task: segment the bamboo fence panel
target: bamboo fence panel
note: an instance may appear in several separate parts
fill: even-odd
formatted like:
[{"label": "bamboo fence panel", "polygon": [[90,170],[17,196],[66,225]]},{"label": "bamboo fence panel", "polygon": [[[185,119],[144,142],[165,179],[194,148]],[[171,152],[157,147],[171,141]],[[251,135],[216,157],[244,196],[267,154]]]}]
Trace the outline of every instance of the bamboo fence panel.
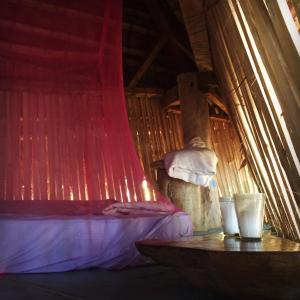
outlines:
[{"label": "bamboo fence panel", "polygon": [[[143,164],[145,173],[152,182],[156,183],[156,177],[155,170],[151,168],[151,162],[163,159],[164,155],[168,152],[184,148],[182,133],[181,120],[180,114],[168,113],[161,110],[159,98],[149,97],[146,95],[142,97],[131,96],[127,97],[128,115],[131,128],[137,151]],[[248,192],[254,192],[258,190],[248,165],[240,168],[244,158],[243,151],[239,137],[235,129],[230,121],[210,119],[210,123],[212,140],[212,146],[218,157],[217,178],[220,196],[231,196],[235,193]],[[142,115],[138,109],[140,106],[146,108]]]},{"label": "bamboo fence panel", "polygon": [[[86,110],[95,106],[88,101],[94,101],[99,95],[95,92],[69,92],[34,89],[16,89],[12,88],[0,92],[1,109],[0,118],[1,125],[0,139],[6,150],[2,152],[0,159],[1,165],[5,167],[0,169],[0,177],[3,179],[0,184],[0,195],[2,200],[11,200],[15,199],[32,200],[46,199],[51,200],[81,200],[115,198],[122,198],[127,192],[126,186],[131,190],[135,190],[132,199],[136,201],[138,196],[141,191],[136,188],[133,181],[133,174],[131,168],[125,170],[124,161],[119,163],[122,170],[119,175],[113,174],[108,162],[104,163],[104,155],[100,148],[106,138],[97,134],[101,124],[98,120],[100,108],[90,111],[90,125],[86,127],[85,121],[81,115],[86,115]],[[180,114],[168,113],[161,110],[160,98],[141,97],[131,96],[127,99],[129,119],[136,147],[147,176],[154,184],[156,180],[155,172],[151,167],[152,162],[163,158],[164,154],[171,151],[183,148],[183,143]],[[250,191],[256,188],[248,170],[248,165],[239,170],[242,161],[241,156],[241,145],[238,135],[230,122],[211,120],[213,146],[219,158],[218,171],[218,178],[220,195],[231,195],[235,192]],[[119,186],[124,179],[126,184],[122,190]],[[86,135],[91,136],[88,144],[85,140]],[[114,186],[108,185],[108,181],[114,181]],[[88,157],[93,157],[92,164]]]},{"label": "bamboo fence panel", "polygon": [[[252,147],[251,139],[246,138],[249,134],[250,128],[246,122],[246,117],[242,118],[241,116],[245,113],[240,102],[244,99],[239,93],[239,89],[241,84],[234,75],[234,69],[230,60],[230,56],[222,33],[220,24],[215,21],[217,25],[213,30],[217,30],[218,34],[211,34],[211,38],[213,45],[218,46],[223,55],[218,55],[220,52],[213,51],[212,53],[218,67],[215,71],[219,75],[218,77],[222,87],[225,92],[224,97],[230,105],[229,107],[242,141],[245,148],[246,154],[248,152],[247,159],[255,172],[253,172],[256,180],[265,191],[267,185],[265,181],[266,180],[259,170],[259,164],[255,157],[255,148]],[[272,215],[271,221],[276,223],[276,227],[280,228],[277,211],[274,212],[274,207],[267,201],[267,209],[268,215]],[[212,15],[209,17],[213,18],[216,16]]]},{"label": "bamboo fence panel", "polygon": [[[257,6],[258,1],[249,1],[243,2],[230,0],[227,2],[221,2],[208,13],[208,21],[212,45],[212,49],[219,49],[212,52],[216,67],[216,71],[225,96],[230,104],[233,118],[248,156],[249,164],[262,191],[267,194],[267,214],[271,222],[278,232],[289,238],[296,240],[300,240],[300,218],[299,207],[295,199],[296,194],[293,194],[293,175],[297,174],[297,165],[290,146],[288,133],[284,132],[284,124],[277,113],[271,83],[265,73],[271,70],[266,57],[264,57],[265,66],[262,65],[254,43],[261,43],[255,36],[260,30],[265,31],[261,26],[263,18],[268,18],[268,13],[260,12],[260,23],[255,23],[253,13],[258,7],[262,8],[260,4]],[[257,46],[262,52],[262,44]],[[270,77],[274,80],[274,74]],[[250,8],[252,14],[248,13]]]},{"label": "bamboo fence panel", "polygon": [[[128,115],[130,125],[137,151],[141,160],[146,175],[154,184],[156,180],[155,170],[151,168],[151,163],[158,160],[162,159],[166,153],[183,147],[182,134],[175,126],[179,120],[176,120],[172,123],[168,120],[170,113],[162,113],[160,106],[159,99],[151,98],[146,95],[138,97],[134,95],[130,95],[127,99]],[[178,141],[176,146],[175,139]],[[173,132],[176,137],[172,136]],[[171,128],[172,125],[175,128]]]}]

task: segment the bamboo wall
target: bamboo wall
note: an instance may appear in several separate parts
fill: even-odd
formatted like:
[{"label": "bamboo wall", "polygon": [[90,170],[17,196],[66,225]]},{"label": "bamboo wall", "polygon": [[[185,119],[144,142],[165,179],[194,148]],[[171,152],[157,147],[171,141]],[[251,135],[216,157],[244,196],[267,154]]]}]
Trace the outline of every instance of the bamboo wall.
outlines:
[{"label": "bamboo wall", "polygon": [[299,157],[300,150],[299,145],[299,117],[300,113],[299,94],[299,75],[300,69],[299,60],[282,18],[276,1],[238,0],[219,1],[209,12],[207,16],[213,59],[217,76],[222,89],[224,98],[230,107],[231,113],[247,154],[247,158],[260,189],[267,195],[267,216],[279,234],[294,240],[300,240],[299,179],[300,170]]},{"label": "bamboo wall", "polygon": [[[165,153],[183,148],[183,141],[180,114],[169,112],[169,113],[162,111],[159,97],[154,98],[146,95],[140,97],[134,96],[127,97],[127,102],[130,125],[132,130],[134,140],[146,174],[154,184],[156,180],[155,170],[151,168],[151,162],[158,160],[163,159]],[[238,135],[230,121],[211,119],[210,122],[212,141],[212,145],[219,159],[218,165],[217,176],[220,196],[231,196],[235,193],[242,192],[253,192],[258,190],[250,172],[248,165],[244,165],[243,168],[240,168],[244,160],[243,149]]]},{"label": "bamboo wall", "polygon": [[127,106],[128,116],[133,137],[137,150],[147,177],[154,183],[156,180],[155,170],[151,168],[151,163],[158,160],[162,159],[165,153],[178,149],[184,148],[183,147],[181,124],[180,116],[172,113],[168,113],[161,111],[160,100],[158,97],[149,97],[148,95],[138,96],[132,95],[127,97]]},{"label": "bamboo wall", "polygon": [[212,146],[218,158],[217,173],[217,179],[219,190],[219,196],[232,196],[236,193],[242,193],[257,192],[257,187],[247,162],[241,142],[236,130],[230,121],[226,121],[211,119],[210,121],[212,144]]}]

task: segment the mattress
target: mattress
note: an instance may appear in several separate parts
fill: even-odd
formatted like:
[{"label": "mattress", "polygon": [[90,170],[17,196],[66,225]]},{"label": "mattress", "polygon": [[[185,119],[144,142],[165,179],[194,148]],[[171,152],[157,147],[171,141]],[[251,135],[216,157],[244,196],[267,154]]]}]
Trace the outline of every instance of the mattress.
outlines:
[{"label": "mattress", "polygon": [[149,239],[173,240],[185,236],[192,235],[192,224],[189,216],[183,212],[177,212],[170,214],[156,215],[158,214],[120,216],[96,215],[67,216],[55,215],[47,216],[11,214],[0,215],[0,273],[27,273],[58,272],[95,267],[111,269],[117,269],[147,263],[148,259],[139,254],[135,246],[135,241]]}]

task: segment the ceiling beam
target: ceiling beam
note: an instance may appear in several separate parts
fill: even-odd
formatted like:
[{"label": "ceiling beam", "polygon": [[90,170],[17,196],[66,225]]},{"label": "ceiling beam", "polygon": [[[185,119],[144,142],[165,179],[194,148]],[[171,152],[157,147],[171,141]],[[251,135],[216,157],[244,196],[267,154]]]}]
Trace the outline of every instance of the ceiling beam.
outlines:
[{"label": "ceiling beam", "polygon": [[218,96],[215,92],[209,91],[211,92],[206,93],[207,98],[214,104],[227,114],[229,114],[229,112],[226,105],[223,102],[223,101],[219,95]]},{"label": "ceiling beam", "polygon": [[[178,90],[177,86],[167,90],[164,94],[161,103],[162,109],[166,109],[170,106],[179,105],[180,103],[179,95],[178,94]],[[210,91],[205,93],[208,100],[209,100],[215,105],[221,109],[221,110],[227,114],[228,114],[228,109],[227,107],[222,100],[220,96],[215,93],[215,92]],[[201,85],[203,85],[203,77],[202,73],[198,73],[198,79],[200,88],[201,90]],[[207,73],[206,71],[205,74]]]},{"label": "ceiling beam", "polygon": [[149,68],[156,57],[165,44],[167,42],[168,38],[167,36],[162,36],[156,44],[151,50],[141,66],[139,68],[130,81],[128,85],[128,88],[134,88],[138,83],[145,73]]},{"label": "ceiling beam", "polygon": [[[230,121],[229,117],[226,115],[222,115],[212,114],[214,115],[209,115],[209,119],[213,120],[218,121],[229,123]],[[180,105],[170,105],[166,110],[166,112],[171,113],[177,114],[181,114],[181,110]]]}]

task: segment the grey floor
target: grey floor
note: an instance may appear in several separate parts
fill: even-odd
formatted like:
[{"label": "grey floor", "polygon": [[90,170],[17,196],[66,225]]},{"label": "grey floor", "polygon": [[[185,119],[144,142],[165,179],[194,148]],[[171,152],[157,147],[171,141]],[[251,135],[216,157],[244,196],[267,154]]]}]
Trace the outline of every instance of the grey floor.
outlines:
[{"label": "grey floor", "polygon": [[0,274],[0,300],[48,300],[52,299],[63,300],[92,300],[96,299],[107,300],[121,300],[125,299],[138,300],[166,300],[170,299],[175,300],[179,299],[190,300],[221,300],[226,299],[203,289],[195,288],[177,274],[172,268],[160,266],[147,266],[119,271],[108,271],[96,269],[84,271],[78,271],[61,273],[39,274],[10,275]]}]

